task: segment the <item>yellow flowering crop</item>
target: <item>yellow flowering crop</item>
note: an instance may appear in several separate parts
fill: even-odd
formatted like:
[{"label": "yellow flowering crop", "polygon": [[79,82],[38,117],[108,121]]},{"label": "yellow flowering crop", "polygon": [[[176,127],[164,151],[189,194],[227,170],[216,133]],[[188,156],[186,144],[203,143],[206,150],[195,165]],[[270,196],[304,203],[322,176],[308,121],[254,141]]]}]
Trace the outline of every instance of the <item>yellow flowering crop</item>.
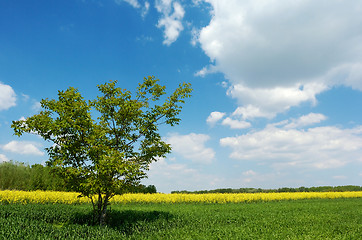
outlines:
[{"label": "yellow flowering crop", "polygon": [[292,193],[227,193],[223,194],[219,193],[199,194],[126,194],[119,196],[115,196],[112,200],[112,202],[127,203],[177,203],[184,202],[215,203],[232,203],[251,202],[262,201],[285,200],[311,199],[314,198],[326,198],[330,199],[339,198],[362,198],[362,192],[294,192]]},{"label": "yellow flowering crop", "polygon": [[79,194],[80,193],[70,192],[44,191],[26,191],[7,190],[0,191],[0,203],[24,203],[22,204],[31,203],[64,203],[68,204],[79,203],[84,203],[89,202],[87,198],[78,198]]},{"label": "yellow flowering crop", "polygon": [[[330,199],[339,198],[362,198],[362,191],[357,192],[304,192],[282,193],[228,193],[222,194],[218,193],[202,194],[165,194],[161,193],[155,194],[130,194],[118,195],[111,199],[111,203],[186,203],[235,203],[280,200],[296,200],[301,199],[324,198]],[[9,190],[0,191],[0,203],[64,203],[68,204],[89,203],[88,198],[82,197],[78,197],[80,193],[70,192],[42,191],[33,191],[33,192]]]}]

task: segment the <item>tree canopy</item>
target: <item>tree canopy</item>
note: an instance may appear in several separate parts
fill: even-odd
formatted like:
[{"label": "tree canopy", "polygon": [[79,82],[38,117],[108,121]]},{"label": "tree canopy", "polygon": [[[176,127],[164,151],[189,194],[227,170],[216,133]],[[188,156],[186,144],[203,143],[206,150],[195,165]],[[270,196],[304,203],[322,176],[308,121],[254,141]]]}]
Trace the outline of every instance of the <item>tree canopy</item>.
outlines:
[{"label": "tree canopy", "polygon": [[[159,132],[159,125],[164,124],[172,126],[179,124],[180,118],[178,117],[185,99],[191,96],[192,89],[190,83],[182,83],[169,97],[163,97],[166,93],[166,87],[158,84],[159,80],[152,76],[143,79],[134,93],[116,86],[117,81],[111,81],[98,86],[101,95],[93,100],[86,101],[77,89],[71,87],[64,91],[58,91],[58,99],[43,99],[40,104],[43,110],[39,113],[24,120],[13,121],[12,126],[16,135],[20,136],[24,133],[31,133],[39,135],[45,140],[53,143],[52,147],[46,148],[49,155],[48,165],[52,167],[64,180],[68,187],[91,199],[92,203],[100,224],[104,224],[107,207],[111,198],[117,193],[126,192],[129,188],[138,184],[142,178],[147,177],[146,172],[149,168],[150,163],[172,151],[170,145],[163,141]],[[93,116],[98,116],[95,120]]]}]

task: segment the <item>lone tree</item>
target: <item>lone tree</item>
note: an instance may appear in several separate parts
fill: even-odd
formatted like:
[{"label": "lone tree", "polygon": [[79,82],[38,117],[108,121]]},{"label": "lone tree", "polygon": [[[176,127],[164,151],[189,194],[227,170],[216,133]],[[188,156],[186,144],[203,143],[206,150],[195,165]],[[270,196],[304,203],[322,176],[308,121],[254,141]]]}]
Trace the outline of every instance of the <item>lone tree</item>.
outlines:
[{"label": "lone tree", "polygon": [[[98,86],[100,93],[96,100],[86,101],[76,89],[71,87],[64,91],[59,91],[57,100],[42,99],[41,104],[42,110],[39,114],[29,117],[25,120],[13,121],[12,126],[16,135],[20,136],[24,133],[31,133],[39,135],[45,140],[54,144],[45,150],[50,154],[47,164],[53,168],[55,172],[63,178],[69,189],[80,192],[82,197],[87,197],[91,200],[96,218],[100,225],[104,225],[109,201],[114,195],[126,192],[129,188],[138,184],[142,178],[147,177],[146,172],[149,168],[150,163],[172,151],[170,145],[162,141],[159,131],[158,126],[162,124],[174,126],[180,122],[179,114],[185,99],[191,96],[192,89],[189,83],[180,84],[173,94],[165,98],[165,86],[159,85],[159,80],[152,76],[144,79],[143,83],[140,83],[135,93],[116,87],[117,81],[112,81]],[[93,115],[98,116],[95,120]]]}]

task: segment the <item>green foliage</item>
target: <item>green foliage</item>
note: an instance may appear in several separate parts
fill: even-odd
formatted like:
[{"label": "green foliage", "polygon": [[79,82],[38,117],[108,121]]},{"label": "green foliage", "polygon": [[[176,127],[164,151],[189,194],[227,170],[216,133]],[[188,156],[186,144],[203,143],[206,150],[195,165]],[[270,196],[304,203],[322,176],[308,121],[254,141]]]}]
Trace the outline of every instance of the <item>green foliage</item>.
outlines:
[{"label": "green foliage", "polygon": [[6,162],[0,163],[0,190],[26,190],[24,191],[42,190],[65,191],[66,189],[63,182],[61,178],[56,175],[52,174],[52,171],[50,167],[44,166],[39,164],[35,164],[31,166],[23,163],[10,161],[11,162]]},{"label": "green foliage", "polygon": [[58,175],[54,174],[52,168],[48,166],[44,166],[39,164],[35,164],[31,166],[30,177],[29,182],[30,189],[28,190],[42,190],[47,191],[45,190],[60,191],[66,191],[68,190],[65,185],[64,181]]},{"label": "green foliage", "polygon": [[336,192],[357,191],[362,191],[362,186],[358,186],[348,185],[346,186],[328,186],[312,187],[308,188],[306,187],[292,188],[288,188],[286,187],[277,189],[245,188],[236,189],[228,188],[219,189],[211,190],[189,191],[184,190],[180,191],[173,191],[170,193],[183,193],[187,194],[188,193],[196,194],[217,193],[262,193],[283,192]]},{"label": "green foliage", "polygon": [[0,164],[0,189],[24,189],[28,188],[28,183],[30,174],[30,170],[29,166],[26,165],[21,163],[14,163],[10,161],[11,162],[4,162]]},{"label": "green foliage", "polygon": [[0,239],[362,239],[361,224],[362,207],[359,199],[316,199],[310,200],[264,202],[245,204],[137,204],[113,205],[108,215],[106,228],[92,225],[92,214],[88,205],[32,204],[23,205],[17,204],[0,205]]},{"label": "green foliage", "polygon": [[[172,126],[176,125],[181,121],[178,117],[185,99],[190,97],[192,89],[189,83],[180,84],[173,94],[166,98],[164,98],[166,87],[158,84],[159,80],[154,77],[147,77],[138,87],[135,93],[116,87],[117,81],[113,81],[97,86],[101,94],[94,100],[86,101],[76,89],[71,87],[64,91],[59,91],[57,100],[42,99],[41,104],[43,110],[39,114],[29,117],[25,120],[13,121],[12,127],[16,135],[20,136],[24,133],[34,133],[41,136],[45,140],[52,142],[52,146],[46,149],[50,158],[47,164],[53,168],[64,180],[68,189],[79,192],[91,199],[101,225],[103,223],[109,201],[115,194],[125,192],[134,185],[138,185],[141,179],[145,177],[150,163],[165,155],[171,151],[171,147],[161,139],[158,128],[161,123]],[[91,118],[93,112],[97,112],[98,119]],[[163,103],[156,104],[163,99]]]}]

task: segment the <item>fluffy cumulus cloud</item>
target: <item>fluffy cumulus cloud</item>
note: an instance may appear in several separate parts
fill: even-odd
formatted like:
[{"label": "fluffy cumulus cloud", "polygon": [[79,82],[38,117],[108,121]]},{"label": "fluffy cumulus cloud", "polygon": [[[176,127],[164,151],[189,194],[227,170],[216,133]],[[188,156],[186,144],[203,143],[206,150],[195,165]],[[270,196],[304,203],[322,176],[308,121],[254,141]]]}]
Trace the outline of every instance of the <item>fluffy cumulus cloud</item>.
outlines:
[{"label": "fluffy cumulus cloud", "polygon": [[179,36],[180,32],[184,29],[182,24],[182,20],[184,16],[185,11],[181,4],[177,1],[169,0],[156,0],[156,8],[158,12],[162,15],[157,25],[158,28],[164,28],[164,39],[163,43],[168,46],[175,42]]},{"label": "fluffy cumulus cloud", "polygon": [[4,84],[0,82],[0,111],[2,110],[6,110],[16,105],[16,95],[14,91],[11,86]]},{"label": "fluffy cumulus cloud", "polygon": [[309,83],[303,86],[298,84],[294,86],[290,87],[260,88],[250,88],[246,87],[241,84],[236,84],[229,88],[228,95],[238,99],[240,106],[235,110],[234,115],[240,115],[244,119],[252,119],[256,117],[260,117],[271,118],[275,117],[277,113],[281,113],[289,110],[291,106],[296,106],[303,102],[309,102],[312,104],[316,104],[316,95],[327,88],[325,84],[317,83]]},{"label": "fluffy cumulus cloud", "polygon": [[277,168],[290,167],[303,167],[319,169],[336,168],[343,166],[350,163],[362,162],[362,126],[349,129],[344,129],[332,126],[320,127],[312,127],[305,129],[300,129],[297,127],[315,124],[325,119],[324,115],[311,113],[296,120],[286,121],[275,124],[271,124],[261,130],[234,137],[227,137],[220,140],[220,145],[233,149],[229,157],[241,160],[250,160],[272,165]]},{"label": "fluffy cumulus cloud", "polygon": [[276,114],[285,111],[304,102],[314,103],[318,94],[336,85],[343,85],[362,90],[362,34],[360,27],[362,23],[361,2],[355,1],[344,2],[337,0],[324,1],[302,0],[293,1],[283,0],[248,0],[244,1],[234,0],[204,0],[212,6],[210,23],[198,31],[197,41],[212,63],[199,71],[198,75],[204,75],[210,72],[222,72],[231,84],[228,94],[239,101],[241,107],[239,111],[244,118],[263,117],[273,118]]},{"label": "fluffy cumulus cloud", "polygon": [[225,118],[222,122],[222,125],[224,125],[228,126],[232,129],[242,129],[251,127],[251,124],[249,122],[243,121],[238,120],[230,118],[231,117],[229,117]]},{"label": "fluffy cumulus cloud", "polygon": [[311,114],[301,116],[301,117],[297,119],[293,119],[291,122],[286,125],[285,124],[285,128],[294,128],[303,127],[318,123],[327,119],[327,118],[325,115],[317,113],[309,113]]},{"label": "fluffy cumulus cloud", "polygon": [[225,113],[221,112],[213,111],[215,112],[211,112],[206,121],[209,125],[213,126],[225,116]]},{"label": "fluffy cumulus cloud", "polygon": [[224,117],[226,114],[226,113],[214,111],[213,113],[212,111],[206,120],[206,122],[211,126],[215,126],[215,124],[221,121],[221,123],[222,125],[230,127],[232,129],[242,129],[251,127],[251,125],[250,123],[243,120],[235,119],[228,117],[224,118]]},{"label": "fluffy cumulus cloud", "polygon": [[3,146],[2,147],[3,150],[15,153],[26,155],[34,155],[43,156],[44,154],[45,153],[38,149],[39,144],[32,142],[26,142],[12,141],[7,144]]},{"label": "fluffy cumulus cloud", "polygon": [[185,158],[191,160],[196,163],[202,163],[207,164],[211,163],[215,156],[214,150],[205,146],[205,142],[207,142],[210,138],[209,136],[204,134],[199,134],[191,133],[187,135],[172,134],[168,136],[165,141],[172,145],[173,151],[179,154]]}]

